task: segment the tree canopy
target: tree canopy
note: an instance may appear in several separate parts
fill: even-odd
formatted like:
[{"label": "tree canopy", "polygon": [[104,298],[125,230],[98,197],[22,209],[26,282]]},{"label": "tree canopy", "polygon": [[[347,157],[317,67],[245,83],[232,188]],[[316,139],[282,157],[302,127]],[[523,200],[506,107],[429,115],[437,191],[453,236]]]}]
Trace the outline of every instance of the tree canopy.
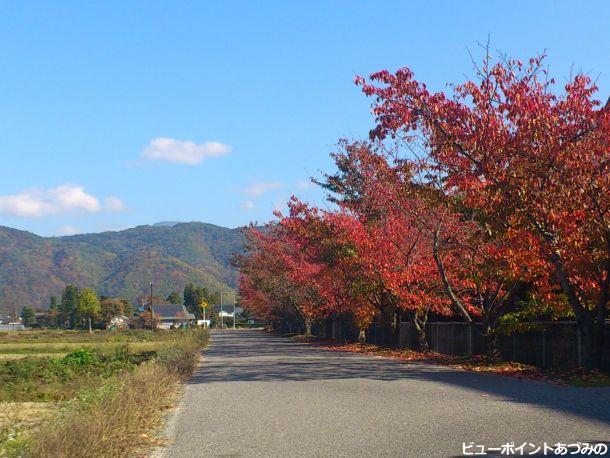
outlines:
[{"label": "tree canopy", "polygon": [[600,366],[610,297],[610,108],[595,98],[597,88],[587,75],[575,75],[560,90],[544,68],[544,56],[533,57],[527,64],[504,58],[494,64],[488,54],[475,69],[475,78],[433,94],[407,67],[394,72],[380,71],[367,78],[357,77],[355,82],[372,101],[375,126],[367,140],[342,140],[332,156],[337,169],[314,181],[326,189],[333,209],[324,211],[292,197],[287,215],[281,214],[262,230],[252,227],[248,235],[247,254],[240,259],[240,294],[243,304],[261,318],[284,323],[300,323],[309,328],[311,321],[332,316],[349,316],[363,330],[374,320],[386,320],[396,325],[402,318],[410,320],[419,334],[420,346],[426,348],[425,324],[429,313],[457,316],[468,322],[483,321],[493,349],[495,331],[506,316],[525,306],[533,315],[551,312],[554,317],[576,317],[583,340],[585,366]]}]

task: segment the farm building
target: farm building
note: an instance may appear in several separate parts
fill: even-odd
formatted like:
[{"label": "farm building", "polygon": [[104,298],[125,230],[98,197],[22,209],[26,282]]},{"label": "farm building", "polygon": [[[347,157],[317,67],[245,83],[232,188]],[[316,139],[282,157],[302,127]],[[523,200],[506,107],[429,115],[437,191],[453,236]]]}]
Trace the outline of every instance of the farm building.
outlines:
[{"label": "farm building", "polygon": [[158,329],[169,329],[187,326],[195,321],[196,317],[191,313],[189,313],[183,305],[169,304],[160,304],[152,306],[154,317],[154,321]]},{"label": "farm building", "polygon": [[124,315],[117,315],[110,320],[106,325],[107,330],[121,330],[129,328],[130,318]]}]

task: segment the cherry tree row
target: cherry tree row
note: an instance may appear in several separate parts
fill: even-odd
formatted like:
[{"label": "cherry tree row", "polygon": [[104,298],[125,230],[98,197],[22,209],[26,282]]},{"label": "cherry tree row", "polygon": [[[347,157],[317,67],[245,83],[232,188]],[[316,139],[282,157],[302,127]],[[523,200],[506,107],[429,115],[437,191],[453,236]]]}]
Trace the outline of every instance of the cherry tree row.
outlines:
[{"label": "cherry tree row", "polygon": [[597,88],[587,76],[577,75],[559,89],[543,67],[544,55],[524,63],[506,59],[494,65],[488,57],[475,69],[476,77],[445,92],[433,93],[406,68],[393,73],[382,71],[355,81],[371,99],[376,125],[367,140],[342,140],[333,156],[337,169],[314,182],[327,190],[331,210],[322,210],[292,197],[286,215],[277,214],[277,220],[263,227],[249,229],[247,254],[239,260],[241,302],[259,317],[278,322],[303,322],[309,332],[314,320],[337,316],[348,317],[359,327],[361,341],[373,320],[392,322],[397,332],[400,320],[409,320],[417,332],[420,349],[428,349],[424,326],[431,315],[452,315],[468,322],[483,322],[490,350],[494,352],[498,327],[511,320],[516,322],[533,318],[576,318],[581,333],[586,366],[600,366],[604,342],[604,324],[610,304],[610,107],[596,99]]}]

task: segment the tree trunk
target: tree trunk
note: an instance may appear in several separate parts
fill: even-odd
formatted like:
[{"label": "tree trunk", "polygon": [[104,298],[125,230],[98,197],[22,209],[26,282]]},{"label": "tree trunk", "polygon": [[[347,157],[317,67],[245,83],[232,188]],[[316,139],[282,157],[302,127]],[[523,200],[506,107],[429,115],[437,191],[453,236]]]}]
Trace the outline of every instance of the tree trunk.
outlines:
[{"label": "tree trunk", "polygon": [[[563,263],[559,255],[555,252],[553,252],[550,259],[555,267],[557,276],[561,286],[568,299],[570,305],[575,314],[581,336],[581,362],[584,367],[589,368],[601,368],[603,351],[605,318],[607,313],[607,297],[608,291],[602,291],[602,296],[596,308],[592,311],[586,309],[576,293],[576,290],[569,278],[564,268]],[[610,275],[609,271],[606,275]]]},{"label": "tree trunk", "polygon": [[428,314],[428,309],[416,312],[410,312],[410,320],[416,333],[417,345],[419,351],[424,352],[429,352],[429,345],[425,331],[425,327],[427,322]]},{"label": "tree trunk", "polygon": [[491,358],[498,358],[500,355],[499,349],[498,334],[496,331],[496,324],[492,322],[489,316],[483,316],[483,324],[485,343],[487,351],[487,355]]},{"label": "tree trunk", "polygon": [[400,343],[400,324],[402,317],[402,313],[397,309],[395,312],[394,316],[393,329],[393,334],[394,346],[398,348]]},{"label": "tree trunk", "polygon": [[453,305],[459,312],[462,315],[466,322],[472,322],[472,318],[461,301],[456,295],[448,280],[444,266],[439,253],[438,231],[434,233],[433,246],[433,258],[437,266],[438,271],[442,281],[444,290]]},{"label": "tree trunk", "polygon": [[360,326],[359,329],[357,339],[357,343],[362,344],[364,344],[366,341],[366,329],[364,326]]},{"label": "tree trunk", "polygon": [[306,337],[310,337],[312,334],[312,319],[310,318],[305,318],[305,335]]},{"label": "tree trunk", "polygon": [[[605,280],[602,285],[601,296],[594,311],[590,311],[582,301],[577,293],[577,289],[570,279],[559,252],[555,249],[554,236],[545,230],[534,218],[530,217],[531,221],[538,232],[552,248],[550,252],[549,260],[555,268],[555,273],[562,289],[566,295],[569,303],[576,317],[581,338],[581,364],[588,368],[601,368],[604,340],[604,328],[610,291],[610,257],[606,259],[604,270],[606,274]],[[608,254],[610,255],[610,240],[607,241]]]},{"label": "tree trunk", "polygon": [[427,340],[427,336],[425,331],[425,327],[416,327],[417,339],[417,344],[420,352],[428,352],[429,350],[429,345]]},{"label": "tree trunk", "polygon": [[92,332],[91,317],[88,317],[88,325],[89,333],[93,333]]},{"label": "tree trunk", "polygon": [[594,324],[593,333],[593,348],[592,355],[593,359],[594,367],[602,369],[603,363],[603,358],[605,338],[605,324],[606,312],[605,308],[599,308],[598,311],[597,318]]},{"label": "tree trunk", "polygon": [[487,354],[490,358],[496,358],[500,357],[498,328],[500,324],[500,319],[508,312],[514,310],[518,301],[525,299],[528,292],[532,287],[531,283],[520,280],[517,280],[513,285],[508,295],[498,299],[496,303],[491,302],[488,298],[485,298],[483,304],[483,318],[482,322]]}]

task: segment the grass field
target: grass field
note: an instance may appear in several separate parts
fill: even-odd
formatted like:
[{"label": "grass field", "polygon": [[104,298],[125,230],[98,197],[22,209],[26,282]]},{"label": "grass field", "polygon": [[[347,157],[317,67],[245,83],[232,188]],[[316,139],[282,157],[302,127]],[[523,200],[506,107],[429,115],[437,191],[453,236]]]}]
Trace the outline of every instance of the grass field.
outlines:
[{"label": "grass field", "polygon": [[37,358],[48,357],[57,358],[62,357],[75,350],[83,348],[95,350],[107,355],[113,353],[117,347],[127,345],[131,352],[157,351],[168,344],[168,338],[167,333],[153,333],[146,331],[133,331],[115,332],[97,331],[93,333],[78,331],[50,330],[39,331],[33,330],[12,333],[8,332],[0,332],[0,361],[20,359],[27,357]]},{"label": "grass field", "polygon": [[[190,372],[198,358],[199,349],[207,342],[207,333],[201,330],[103,332],[45,331],[0,333],[0,456],[128,456],[135,448],[145,446],[151,441],[150,429],[155,426],[163,409],[169,405],[178,385],[179,380]],[[81,442],[83,434],[87,434],[86,446]],[[125,437],[130,438],[129,446],[125,446]],[[80,436],[79,440],[74,439],[77,429]]]},{"label": "grass field", "polygon": [[167,344],[163,341],[130,341],[68,342],[56,342],[58,341],[44,342],[37,341],[35,342],[20,342],[0,343],[0,359],[16,359],[24,356],[41,357],[49,355],[56,357],[65,355],[77,349],[84,348],[93,349],[107,354],[115,351],[117,347],[127,345],[130,350],[134,352],[147,351],[155,351]]},{"label": "grass field", "polygon": [[105,342],[146,342],[163,341],[167,340],[166,334],[141,330],[131,330],[112,332],[97,330],[91,333],[82,331],[64,330],[26,330],[28,331],[10,332],[0,332],[0,345],[15,343],[43,343],[62,342],[75,343],[82,342],[86,343]]}]

